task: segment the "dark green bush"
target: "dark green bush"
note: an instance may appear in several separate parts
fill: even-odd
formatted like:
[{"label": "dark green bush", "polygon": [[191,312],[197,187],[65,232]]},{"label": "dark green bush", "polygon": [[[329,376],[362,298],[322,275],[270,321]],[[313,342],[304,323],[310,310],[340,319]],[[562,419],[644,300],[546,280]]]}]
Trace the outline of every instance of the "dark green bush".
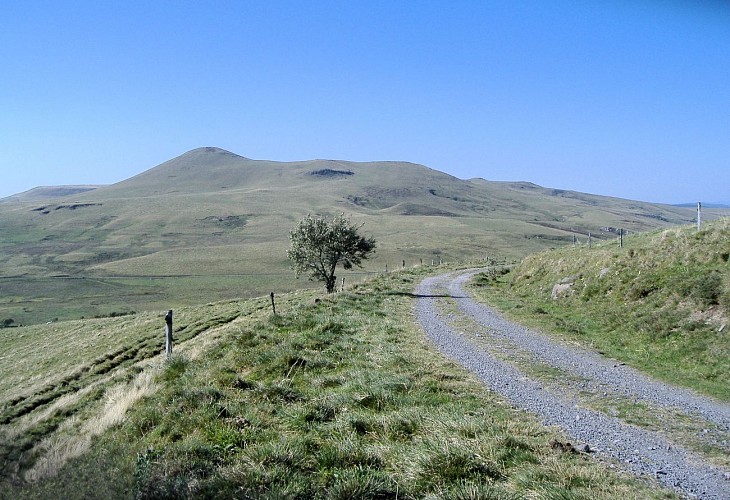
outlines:
[{"label": "dark green bush", "polygon": [[684,275],[677,285],[678,291],[681,295],[694,300],[699,304],[706,307],[719,304],[719,300],[722,293],[722,276],[716,269],[698,274]]}]

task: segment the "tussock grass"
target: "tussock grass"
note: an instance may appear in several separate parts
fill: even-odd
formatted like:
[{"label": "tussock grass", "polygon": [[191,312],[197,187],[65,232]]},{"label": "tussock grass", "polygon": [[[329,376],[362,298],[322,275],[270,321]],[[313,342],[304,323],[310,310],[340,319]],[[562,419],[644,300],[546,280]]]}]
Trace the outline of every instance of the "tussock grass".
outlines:
[{"label": "tussock grass", "polygon": [[97,482],[113,497],[162,498],[216,497],[221,498],[534,498],[551,497],[614,498],[620,496],[664,499],[668,495],[639,481],[622,477],[585,455],[558,452],[549,445],[553,439],[565,439],[487,391],[472,376],[431,350],[412,319],[410,293],[419,275],[417,271],[390,274],[348,292],[312,301],[318,295],[309,291],[279,297],[276,317],[263,310],[215,328],[219,338],[193,359],[185,354],[165,363],[154,380],[158,392],[133,404],[122,421],[94,439],[87,452],[69,461],[55,476],[12,490],[15,497],[42,497],[52,491],[63,491],[70,497],[88,496]]}]

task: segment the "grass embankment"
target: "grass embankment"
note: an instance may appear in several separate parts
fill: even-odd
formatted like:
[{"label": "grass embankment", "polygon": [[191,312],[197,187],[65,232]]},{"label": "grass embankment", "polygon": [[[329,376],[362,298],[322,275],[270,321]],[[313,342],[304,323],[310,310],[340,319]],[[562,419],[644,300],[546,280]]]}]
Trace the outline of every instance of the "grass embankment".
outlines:
[{"label": "grass embankment", "polygon": [[[88,449],[91,439],[121,420],[128,407],[155,387],[154,374],[160,364],[161,330],[161,315],[148,313],[115,318],[66,322],[40,326],[7,329],[2,331],[3,351],[0,359],[0,481],[38,478],[56,470],[68,457],[80,455]],[[255,310],[256,303],[227,302],[177,310],[175,336],[180,349],[191,356],[211,339],[217,337],[215,329]]]},{"label": "grass embankment", "polygon": [[669,382],[691,388],[724,401],[730,401],[730,262],[730,219],[705,224],[701,232],[690,226],[631,236],[621,249],[616,241],[589,248],[584,245],[545,252],[528,257],[510,271],[491,271],[478,277],[473,288],[478,296],[525,323],[586,344],[605,354]]},{"label": "grass embankment", "polygon": [[279,296],[276,317],[265,311],[266,299],[247,301],[249,314],[218,327],[215,340],[195,359],[186,353],[166,363],[154,378],[157,390],[126,413],[124,421],[96,438],[88,452],[69,461],[57,475],[24,487],[4,490],[14,497],[44,497],[62,492],[66,497],[157,498],[205,497],[228,498],[611,498],[621,497],[668,498],[670,494],[618,474],[588,456],[560,451],[556,443],[566,439],[490,393],[472,376],[433,352],[412,320],[412,288],[421,276],[418,271],[387,274],[353,290],[314,301],[314,291]]}]

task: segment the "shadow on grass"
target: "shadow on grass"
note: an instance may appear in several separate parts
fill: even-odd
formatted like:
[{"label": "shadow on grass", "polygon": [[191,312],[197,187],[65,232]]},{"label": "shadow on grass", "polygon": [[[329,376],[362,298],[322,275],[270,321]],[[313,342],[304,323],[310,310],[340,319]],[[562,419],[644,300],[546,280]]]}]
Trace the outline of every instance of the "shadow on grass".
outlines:
[{"label": "shadow on grass", "polygon": [[464,296],[461,296],[445,294],[418,294],[407,292],[386,292],[386,295],[404,296],[412,298],[456,298],[454,299],[468,298]]}]

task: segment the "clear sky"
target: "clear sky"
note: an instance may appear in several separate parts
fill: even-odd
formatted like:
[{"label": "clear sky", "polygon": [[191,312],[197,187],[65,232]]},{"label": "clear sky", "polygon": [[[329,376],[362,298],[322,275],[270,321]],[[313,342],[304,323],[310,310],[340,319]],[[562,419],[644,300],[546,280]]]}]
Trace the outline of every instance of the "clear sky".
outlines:
[{"label": "clear sky", "polygon": [[217,146],[250,158],[287,161],[318,158],[356,160],[401,160],[420,163],[462,178],[529,181],[546,186],[655,202],[730,202],[730,2],[722,0],[427,1],[423,0],[249,1],[67,1],[2,0],[0,8],[0,198],[40,185],[114,183],[199,146]]}]

